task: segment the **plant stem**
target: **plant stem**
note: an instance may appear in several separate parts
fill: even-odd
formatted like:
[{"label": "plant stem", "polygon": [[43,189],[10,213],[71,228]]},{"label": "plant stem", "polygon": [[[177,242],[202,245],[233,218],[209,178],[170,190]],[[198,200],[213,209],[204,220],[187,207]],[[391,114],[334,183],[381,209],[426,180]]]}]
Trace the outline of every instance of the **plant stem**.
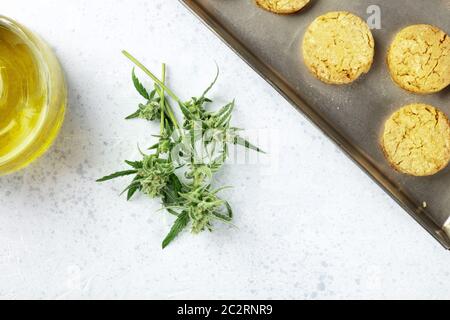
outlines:
[{"label": "plant stem", "polygon": [[[145,73],[157,84],[171,96],[174,100],[180,104],[183,104],[179,98],[159,79],[149,70],[140,62],[129,53],[123,49],[122,53],[139,68]],[[180,127],[172,109],[168,103],[166,103],[165,108],[168,114],[174,125],[178,130]]]},{"label": "plant stem", "polygon": [[[161,103],[161,114],[160,133],[162,137],[164,133],[165,115],[165,90],[166,89],[162,88]],[[162,81],[165,85],[166,79],[166,66],[163,62],[162,67]]]}]

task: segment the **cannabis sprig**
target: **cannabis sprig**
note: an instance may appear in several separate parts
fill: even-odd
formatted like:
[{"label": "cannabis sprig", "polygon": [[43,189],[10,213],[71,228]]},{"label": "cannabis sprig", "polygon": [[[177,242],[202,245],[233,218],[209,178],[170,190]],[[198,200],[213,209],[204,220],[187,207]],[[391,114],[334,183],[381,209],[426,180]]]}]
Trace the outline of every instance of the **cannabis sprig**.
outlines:
[{"label": "cannabis sprig", "polygon": [[[164,249],[189,225],[193,234],[197,234],[206,230],[212,231],[214,221],[231,222],[233,218],[233,212],[229,203],[219,197],[219,193],[228,187],[217,189],[212,188],[213,177],[223,166],[228,156],[229,144],[238,145],[257,152],[264,152],[240,136],[241,129],[230,126],[235,104],[234,100],[216,111],[208,110],[208,105],[214,101],[206,97],[218,80],[219,68],[213,81],[201,95],[184,102],[166,85],[166,65],[162,64],[162,75],[160,79],[129,53],[123,50],[124,55],[138,68],[154,81],[153,90],[149,91],[136,76],[135,69],[132,70],[132,81],[136,90],[145,101],[139,104],[137,110],[125,119],[141,119],[151,122],[159,121],[160,133],[154,136],[159,141],[148,149],[150,155],[141,151],[142,161],[124,161],[131,168],[100,178],[99,183],[126,176],[134,176],[131,182],[123,192],[127,194],[127,200],[131,200],[135,194],[139,192],[153,199],[160,198],[165,210],[176,217],[174,224],[161,245]],[[170,100],[177,103],[184,118],[179,122],[172,107]]]}]

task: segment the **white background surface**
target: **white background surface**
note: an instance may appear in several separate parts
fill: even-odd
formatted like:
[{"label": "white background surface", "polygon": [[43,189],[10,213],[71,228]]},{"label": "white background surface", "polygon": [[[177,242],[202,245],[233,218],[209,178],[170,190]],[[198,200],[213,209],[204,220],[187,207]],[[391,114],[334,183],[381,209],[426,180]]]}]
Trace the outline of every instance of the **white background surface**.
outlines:
[{"label": "white background surface", "polygon": [[[66,72],[70,89],[70,105],[61,135],[49,153],[24,171],[0,179],[0,298],[161,298],[165,299],[206,298],[450,298],[450,256],[400,208],[326,138],[176,1],[158,0],[137,1],[101,0],[3,0],[0,13],[19,20],[44,37],[56,51]],[[235,228],[218,225],[214,233],[194,237],[186,233],[164,252],[159,247],[172,222],[159,209],[159,204],[141,197],[130,203],[117,196],[128,181],[122,180],[99,186],[94,179],[123,167],[120,161],[136,156],[136,143],[144,144],[155,128],[144,123],[122,121],[123,117],[134,111],[139,100],[130,83],[130,65],[120,54],[121,49],[128,49],[154,70],[159,70],[161,61],[169,64],[170,83],[178,93],[189,95],[201,93],[214,75],[214,61],[220,65],[223,74],[211,96],[221,103],[236,97],[237,107],[234,122],[237,126],[274,132],[281,140],[275,143],[262,144],[271,154],[262,164],[228,166],[220,177],[220,183],[234,185],[235,189],[226,193],[236,212]]]}]

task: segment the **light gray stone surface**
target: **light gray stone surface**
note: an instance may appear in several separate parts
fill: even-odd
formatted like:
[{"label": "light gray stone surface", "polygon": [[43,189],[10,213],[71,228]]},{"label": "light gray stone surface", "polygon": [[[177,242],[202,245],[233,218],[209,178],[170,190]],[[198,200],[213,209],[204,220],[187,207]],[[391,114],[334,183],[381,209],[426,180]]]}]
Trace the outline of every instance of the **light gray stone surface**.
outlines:
[{"label": "light gray stone surface", "polygon": [[[60,136],[50,152],[24,171],[0,179],[0,298],[164,298],[450,298],[450,256],[336,147],[175,0],[71,0],[4,0],[1,13],[22,22],[43,36],[56,51],[65,69],[70,89],[70,103],[65,124]],[[121,49],[128,49],[153,69],[159,70],[161,61],[169,64],[170,83],[176,91],[190,95],[202,91],[214,75],[215,61],[221,66],[222,74],[212,95],[220,103],[236,97],[237,107],[234,122],[237,126],[274,134],[280,141],[261,141],[270,154],[258,164],[228,166],[218,180],[236,187],[226,193],[236,211],[235,228],[218,225],[214,233],[206,233],[196,237],[186,234],[164,252],[159,246],[170,225],[170,218],[159,210],[159,204],[141,197],[130,203],[117,196],[127,181],[121,180],[98,186],[94,179],[121,167],[122,159],[137,157],[136,142],[144,145],[154,128],[144,123],[122,121],[123,117],[132,112],[139,100],[130,83],[130,65],[120,54]]]}]

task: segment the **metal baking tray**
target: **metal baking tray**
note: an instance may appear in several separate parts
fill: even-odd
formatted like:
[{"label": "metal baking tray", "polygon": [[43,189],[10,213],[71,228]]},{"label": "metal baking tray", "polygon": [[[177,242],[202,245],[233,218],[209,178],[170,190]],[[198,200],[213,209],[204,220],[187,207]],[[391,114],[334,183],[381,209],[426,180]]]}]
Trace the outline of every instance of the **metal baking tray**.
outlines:
[{"label": "metal baking tray", "polygon": [[[417,102],[429,103],[450,114],[450,87],[440,93],[427,96],[414,95],[397,87],[390,78],[385,61],[387,49],[395,33],[409,24],[427,23],[438,26],[448,33],[450,29],[449,15],[450,11],[450,0],[357,0],[312,0],[309,6],[295,15],[276,15],[258,8],[252,0],[180,0],[222,39],[257,72],[336,143],[425,229],[446,248],[450,250],[450,229],[448,225],[450,218],[450,168],[432,177],[420,178],[403,175],[394,171],[386,161],[379,145],[380,135],[385,121],[393,111],[407,104]],[[381,8],[381,29],[372,30],[376,43],[376,57],[371,72],[349,86],[329,86],[315,79],[304,66],[300,51],[301,44],[306,27],[318,16],[330,11],[349,11],[368,19],[371,15],[367,9],[374,4]]]}]

